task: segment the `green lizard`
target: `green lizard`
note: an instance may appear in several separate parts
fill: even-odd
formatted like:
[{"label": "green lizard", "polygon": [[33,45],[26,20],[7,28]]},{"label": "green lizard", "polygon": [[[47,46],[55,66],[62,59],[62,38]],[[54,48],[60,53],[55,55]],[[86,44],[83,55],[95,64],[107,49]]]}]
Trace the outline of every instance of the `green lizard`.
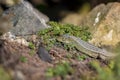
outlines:
[{"label": "green lizard", "polygon": [[74,44],[77,49],[82,52],[94,58],[96,58],[100,57],[102,59],[107,60],[105,59],[110,59],[116,56],[115,55],[115,54],[112,53],[107,51],[104,49],[99,48],[89,43],[82,40],[81,39],[74,36],[66,35],[63,36],[56,39],[61,42],[70,44]]}]

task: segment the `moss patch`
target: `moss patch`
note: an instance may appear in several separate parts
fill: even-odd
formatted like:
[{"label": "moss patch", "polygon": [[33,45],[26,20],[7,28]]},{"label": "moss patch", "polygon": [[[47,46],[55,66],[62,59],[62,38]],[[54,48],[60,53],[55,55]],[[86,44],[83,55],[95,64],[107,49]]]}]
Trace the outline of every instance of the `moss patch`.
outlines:
[{"label": "moss patch", "polygon": [[62,44],[58,42],[57,39],[58,37],[63,35],[66,34],[72,35],[78,37],[79,37],[83,40],[88,41],[91,37],[91,35],[89,31],[88,32],[88,27],[83,26],[85,27],[75,26],[71,24],[62,24],[55,22],[51,21],[53,22],[49,22],[48,24],[53,27],[39,31],[38,35],[41,37],[45,45],[47,45],[48,51],[50,48],[51,47],[55,45],[60,45]]}]

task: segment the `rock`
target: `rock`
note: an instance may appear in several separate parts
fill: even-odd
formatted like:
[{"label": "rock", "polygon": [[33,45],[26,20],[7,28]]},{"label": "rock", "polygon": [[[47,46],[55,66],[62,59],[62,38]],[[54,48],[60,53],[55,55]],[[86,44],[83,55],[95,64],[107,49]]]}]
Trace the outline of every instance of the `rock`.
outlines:
[{"label": "rock", "polygon": [[86,3],[82,5],[80,9],[76,12],[71,12],[69,11],[65,12],[66,10],[62,12],[66,15],[65,16],[61,21],[63,23],[72,24],[76,25],[80,25],[82,23],[80,23],[85,16],[87,15],[90,10],[90,5],[87,3]]},{"label": "rock", "polygon": [[[0,39],[3,40],[5,40],[9,42],[14,42],[25,46],[29,46],[29,42],[28,41],[27,42],[28,38],[26,39],[22,37],[16,36],[12,34],[10,33],[12,32],[8,32],[6,33],[3,35],[2,35]],[[31,34],[31,36],[32,36],[32,35]],[[30,37],[30,36],[29,35],[29,37]]]},{"label": "rock", "polygon": [[52,61],[52,59],[50,55],[46,49],[45,48],[43,44],[40,44],[38,48],[38,53],[37,51],[38,54],[41,59],[41,60],[51,63]]},{"label": "rock", "polygon": [[13,77],[14,75],[14,80],[26,80],[24,75],[21,71],[17,70],[15,71]]},{"label": "rock", "polygon": [[14,15],[12,18],[11,16],[11,20],[14,26],[15,27],[11,29],[10,32],[14,35],[23,35],[34,34],[38,32],[39,30],[44,29],[50,27],[45,23],[49,21],[49,18],[45,15],[38,11],[34,8],[32,6],[29,2],[25,1],[23,1],[23,2],[12,7],[11,7],[2,14],[4,15],[8,15],[9,13],[13,13]]},{"label": "rock", "polygon": [[110,3],[106,6],[105,4],[101,4],[95,7],[86,17],[82,20],[81,25],[90,27],[90,31],[93,32],[95,31],[95,27],[97,27],[104,18],[105,16],[109,10],[112,4]]},{"label": "rock", "polygon": [[81,15],[78,13],[69,13],[66,17],[61,20],[62,23],[72,24],[77,25],[79,25],[81,20],[82,20],[82,15]]},{"label": "rock", "polygon": [[96,45],[97,46],[116,46],[120,41],[120,3],[114,2],[116,3],[110,3],[106,5],[102,4],[93,9],[87,16],[86,19],[84,19],[81,25],[88,26],[89,26],[90,30],[92,34],[92,39],[90,41],[91,43]]},{"label": "rock", "polygon": [[13,28],[12,22],[10,21],[10,17],[13,15],[9,14],[5,16],[1,16],[0,19],[0,36],[4,34],[9,31],[9,30]]}]

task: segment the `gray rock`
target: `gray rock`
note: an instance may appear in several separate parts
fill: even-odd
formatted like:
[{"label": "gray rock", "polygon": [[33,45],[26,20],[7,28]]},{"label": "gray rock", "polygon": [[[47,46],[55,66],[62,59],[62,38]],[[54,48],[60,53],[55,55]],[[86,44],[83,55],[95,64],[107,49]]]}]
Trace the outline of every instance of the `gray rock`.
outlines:
[{"label": "gray rock", "polygon": [[32,6],[29,2],[25,1],[23,1],[23,2],[19,4],[9,8],[9,9],[5,11],[3,15],[7,15],[11,13],[15,16],[13,16],[12,15],[11,20],[14,26],[15,27],[11,29],[10,32],[15,35],[21,35],[19,36],[23,35],[36,34],[39,30],[44,29],[50,27],[45,23],[49,21],[49,18],[45,15],[38,11],[34,8]]},{"label": "gray rock", "polygon": [[38,56],[39,56],[41,60],[51,63],[52,62],[52,58],[48,52],[45,48],[43,44],[41,43],[38,48]]}]

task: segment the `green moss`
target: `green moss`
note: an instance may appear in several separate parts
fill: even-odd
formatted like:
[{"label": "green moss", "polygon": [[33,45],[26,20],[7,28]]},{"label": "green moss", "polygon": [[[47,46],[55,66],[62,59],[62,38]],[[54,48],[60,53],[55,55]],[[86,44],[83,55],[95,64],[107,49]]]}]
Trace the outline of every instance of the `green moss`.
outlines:
[{"label": "green moss", "polygon": [[31,49],[29,53],[31,56],[35,54],[35,45],[31,42],[29,42],[29,46],[27,46]]},{"label": "green moss", "polygon": [[108,67],[101,67],[99,62],[97,61],[93,61],[92,63],[91,61],[91,66],[96,69],[96,70],[98,74],[97,76],[96,74],[96,80],[114,80],[114,78],[112,70]]},{"label": "green moss", "polygon": [[30,50],[29,54],[31,55],[31,56],[35,54],[35,50]]},{"label": "green moss", "polygon": [[51,77],[60,76],[63,78],[67,75],[71,74],[75,71],[73,69],[68,62],[63,62],[61,63],[60,63],[55,66],[51,68],[48,68],[46,74],[47,77]]},{"label": "green moss", "polygon": [[25,56],[21,56],[20,59],[20,61],[25,63],[26,61],[27,63],[27,58]]},{"label": "green moss", "polygon": [[120,76],[120,53],[116,58],[113,63],[114,63],[113,68],[112,69],[116,80],[119,80]]},{"label": "green moss", "polygon": [[76,56],[77,60],[82,61],[86,59],[88,57],[85,55],[77,55],[77,58]]},{"label": "green moss", "polygon": [[39,31],[38,35],[43,39],[44,44],[46,44],[49,50],[50,48],[51,47],[55,45],[60,45],[62,44],[57,41],[57,37],[61,36],[65,34],[69,34],[74,36],[79,37],[83,40],[88,41],[91,37],[91,35],[89,31],[88,32],[88,27],[85,27],[75,26],[71,24],[62,24],[55,22],[51,21],[53,22],[49,22],[48,24],[53,27]]},{"label": "green moss", "polygon": [[35,49],[35,45],[31,42],[29,42],[29,46],[27,46],[31,49]]}]

